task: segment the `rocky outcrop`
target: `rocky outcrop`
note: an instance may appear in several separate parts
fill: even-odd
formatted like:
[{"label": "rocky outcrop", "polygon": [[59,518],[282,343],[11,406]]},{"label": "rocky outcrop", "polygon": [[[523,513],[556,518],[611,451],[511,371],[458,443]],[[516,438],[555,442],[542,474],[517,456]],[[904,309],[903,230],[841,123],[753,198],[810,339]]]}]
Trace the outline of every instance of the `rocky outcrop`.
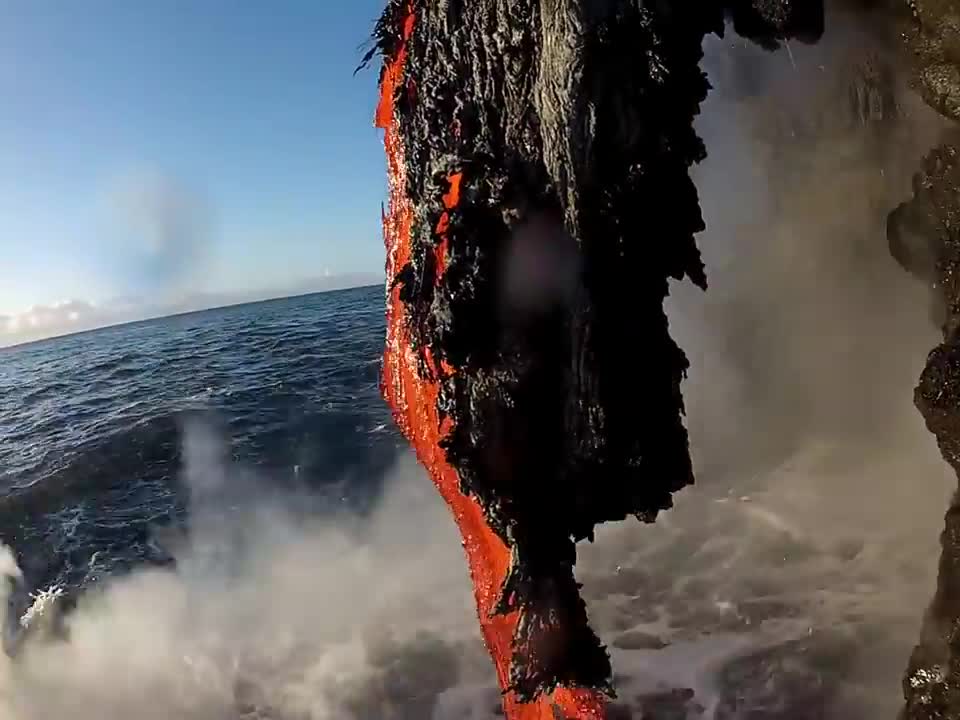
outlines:
[{"label": "rocky outcrop", "polygon": [[[913,197],[892,211],[887,225],[891,252],[901,265],[930,285],[933,299],[932,318],[943,327],[943,341],[930,354],[915,392],[915,403],[936,439],[943,458],[960,474],[960,281],[960,146],[947,143],[930,151],[913,181]],[[903,720],[925,720],[960,717],[960,498],[955,496],[946,514],[936,594],[925,615],[920,640],[910,660],[903,686],[905,705],[902,715]],[[912,64],[913,84],[927,103],[945,117],[960,120],[960,3],[944,0],[906,0],[913,18],[903,36]]]},{"label": "rocky outcrop", "polygon": [[704,34],[723,31],[726,18],[740,34],[772,49],[788,36],[815,41],[824,28],[821,3],[768,0],[693,3],[609,0],[392,0],[377,28],[378,47],[385,59],[378,123],[386,129],[392,204],[386,219],[390,292],[383,392],[459,520],[473,572],[482,626],[505,688],[519,702],[533,701],[562,687],[609,693],[610,663],[591,627],[573,575],[576,540],[591,538],[596,524],[634,516],[648,523],[671,504],[671,494],[693,481],[680,387],[688,362],[670,336],[663,306],[669,279],[688,278],[705,289],[706,275],[693,237],[704,227],[689,168],[706,155],[692,123],[710,86],[699,65]]}]

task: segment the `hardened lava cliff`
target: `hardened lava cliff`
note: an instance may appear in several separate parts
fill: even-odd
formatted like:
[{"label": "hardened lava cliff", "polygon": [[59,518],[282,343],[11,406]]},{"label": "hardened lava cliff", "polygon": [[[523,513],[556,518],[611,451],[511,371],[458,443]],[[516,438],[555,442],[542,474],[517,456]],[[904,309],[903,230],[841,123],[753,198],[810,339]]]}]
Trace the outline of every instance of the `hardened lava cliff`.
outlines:
[{"label": "hardened lava cliff", "polygon": [[[960,476],[960,145],[950,141],[931,150],[913,179],[913,196],[889,214],[888,237],[892,255],[903,267],[930,285],[933,317],[942,330],[942,342],[930,352],[913,398],[929,429],[935,435],[942,456]],[[936,593],[924,617],[921,638],[912,655],[903,684],[905,703],[902,720],[928,720],[960,718],[960,493],[950,502],[941,539],[941,552]],[[954,0],[904,0],[909,12],[902,33],[915,88],[930,106],[950,120],[960,120],[960,4]]]},{"label": "hardened lava cliff", "polygon": [[499,673],[511,718],[553,718],[551,706],[568,717],[601,717],[612,671],[606,651],[590,627],[573,573],[576,541],[592,537],[596,524],[633,517],[649,522],[671,504],[671,494],[693,481],[680,387],[688,362],[670,336],[663,306],[670,279],[688,278],[705,289],[707,280],[693,236],[704,228],[690,166],[706,156],[692,125],[710,86],[700,66],[702,38],[731,22],[736,31],[771,49],[788,36],[814,41],[823,30],[821,3],[762,0],[720,3],[641,0],[392,0],[376,29],[377,48],[384,58],[377,123],[385,129],[391,204],[384,219],[388,259],[388,335],[382,387],[402,428],[454,512],[465,541],[484,635]]}]

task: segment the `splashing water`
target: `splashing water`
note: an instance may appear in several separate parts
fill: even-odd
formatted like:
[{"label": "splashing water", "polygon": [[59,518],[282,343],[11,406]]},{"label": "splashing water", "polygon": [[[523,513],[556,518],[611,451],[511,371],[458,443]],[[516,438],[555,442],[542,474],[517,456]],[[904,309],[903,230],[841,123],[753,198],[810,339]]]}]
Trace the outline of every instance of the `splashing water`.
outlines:
[{"label": "splashing water", "polygon": [[35,622],[48,615],[53,609],[55,604],[64,594],[64,590],[59,584],[37,592],[31,593],[32,603],[19,619],[19,624],[21,628],[25,630],[34,626]]}]

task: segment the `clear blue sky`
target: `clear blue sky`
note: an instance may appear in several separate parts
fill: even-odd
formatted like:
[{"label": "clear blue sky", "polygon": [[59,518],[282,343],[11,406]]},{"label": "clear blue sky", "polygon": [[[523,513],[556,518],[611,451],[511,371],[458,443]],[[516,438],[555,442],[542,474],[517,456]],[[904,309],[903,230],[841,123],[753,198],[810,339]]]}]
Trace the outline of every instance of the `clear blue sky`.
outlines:
[{"label": "clear blue sky", "polygon": [[0,315],[14,315],[32,306],[73,299],[103,303],[122,296],[153,300],[186,292],[221,292],[292,285],[314,276],[352,272],[383,273],[380,208],[385,186],[381,138],[372,126],[378,67],[353,75],[383,0],[0,0]]}]

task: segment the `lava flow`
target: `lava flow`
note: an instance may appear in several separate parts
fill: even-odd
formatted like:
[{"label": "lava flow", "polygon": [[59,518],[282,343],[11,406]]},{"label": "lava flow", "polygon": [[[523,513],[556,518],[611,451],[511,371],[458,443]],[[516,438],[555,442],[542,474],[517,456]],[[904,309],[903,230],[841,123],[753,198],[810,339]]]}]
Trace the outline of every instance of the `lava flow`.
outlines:
[{"label": "lava flow", "polygon": [[[460,492],[457,473],[447,460],[439,442],[449,429],[449,420],[441,423],[437,411],[438,385],[435,379],[420,375],[419,363],[430,357],[428,352],[419,355],[411,348],[402,310],[399,285],[394,284],[389,290],[387,309],[387,336],[382,375],[382,391],[393,409],[395,418],[404,435],[412,442],[420,460],[424,464],[453,513],[462,535],[474,587],[484,640],[491,652],[501,686],[507,687],[511,643],[517,617],[492,615],[497,589],[505,574],[510,561],[508,549],[485,522],[479,504]],[[387,277],[394,277],[409,261],[413,208],[404,193],[404,157],[402,141],[395,123],[394,96],[402,80],[408,40],[415,20],[411,7],[405,6],[401,21],[402,41],[385,66],[381,81],[381,97],[376,116],[377,126],[384,129],[389,178],[389,207],[383,221],[387,248]],[[554,714],[546,701],[523,707],[511,697],[505,701],[508,717],[518,720],[552,720]],[[603,718],[602,705],[596,698],[569,693],[557,699],[567,710],[578,711],[577,701],[589,713],[581,716]],[[451,209],[459,199],[452,187],[447,204]],[[448,219],[437,224],[438,233],[444,231]],[[438,248],[438,260],[443,261],[442,249]],[[437,377],[433,366],[432,377]]]},{"label": "lava flow", "polygon": [[389,206],[384,218],[388,282],[386,346],[381,387],[398,423],[454,514],[465,546],[484,640],[493,659],[510,720],[598,719],[607,717],[607,698],[614,696],[609,655],[590,626],[573,572],[577,541],[592,538],[595,525],[632,516],[650,523],[671,504],[671,494],[693,481],[680,387],[688,360],[670,337],[663,305],[670,277],[707,285],[694,235],[704,228],[690,166],[706,155],[692,123],[710,86],[699,66],[705,33],[722,32],[728,16],[737,31],[769,48],[788,36],[814,40],[822,30],[822,4],[787,0],[741,0],[684,4],[623,0],[391,0],[376,28],[377,48],[384,59],[376,124],[383,129],[389,176]]}]

